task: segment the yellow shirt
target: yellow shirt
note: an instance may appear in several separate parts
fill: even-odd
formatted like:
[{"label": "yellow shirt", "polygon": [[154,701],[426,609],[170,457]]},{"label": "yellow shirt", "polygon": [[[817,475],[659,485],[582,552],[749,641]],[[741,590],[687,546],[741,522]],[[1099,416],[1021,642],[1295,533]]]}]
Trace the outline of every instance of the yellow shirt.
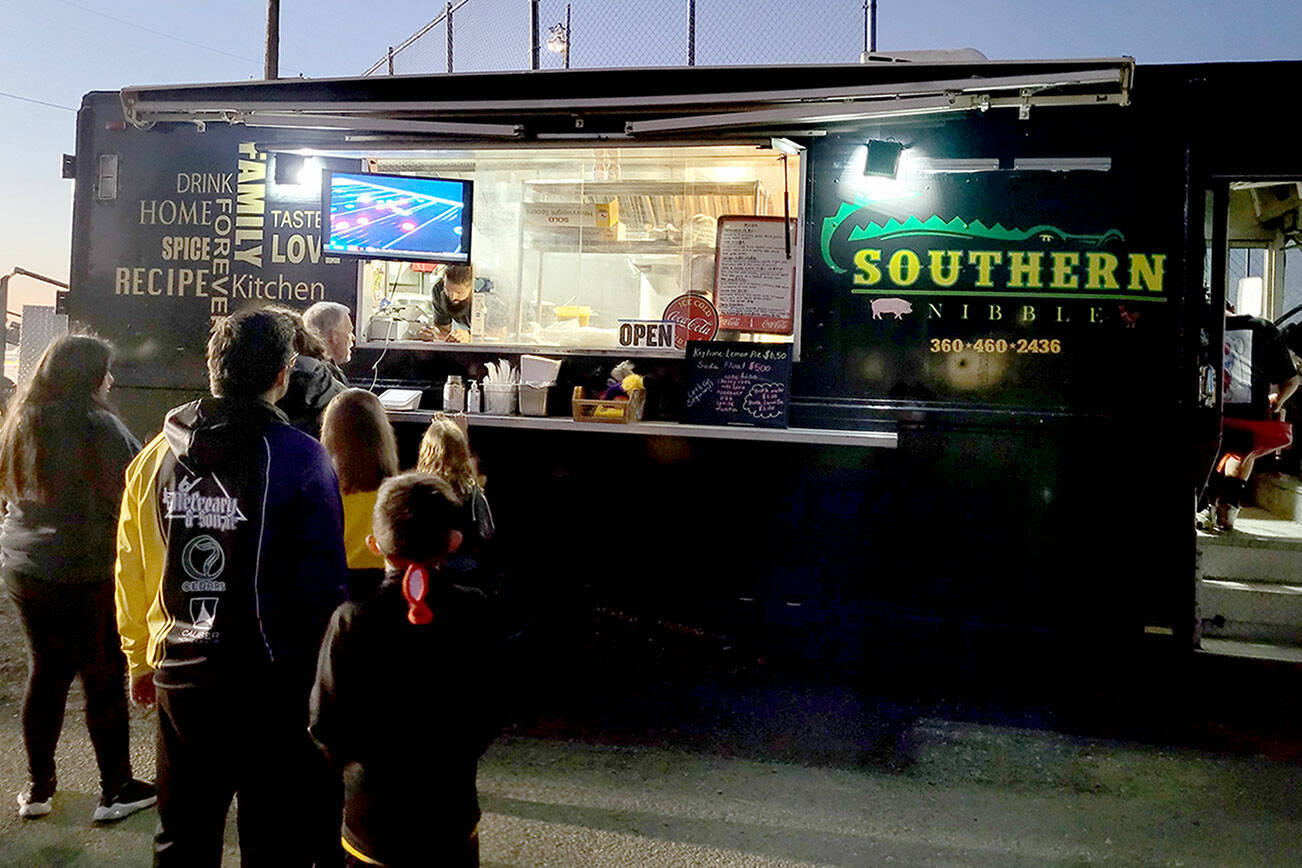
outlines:
[{"label": "yellow shirt", "polygon": [[344,539],[348,569],[384,568],[385,563],[382,557],[373,553],[367,545],[366,538],[372,531],[372,514],[377,499],[378,491],[348,493],[342,495],[344,518]]}]

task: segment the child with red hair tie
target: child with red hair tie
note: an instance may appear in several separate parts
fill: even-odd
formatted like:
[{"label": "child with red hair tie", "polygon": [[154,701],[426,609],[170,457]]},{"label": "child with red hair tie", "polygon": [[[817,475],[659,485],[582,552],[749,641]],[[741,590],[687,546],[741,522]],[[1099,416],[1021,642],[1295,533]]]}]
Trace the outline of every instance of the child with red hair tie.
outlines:
[{"label": "child with red hair tie", "polygon": [[483,592],[451,584],[440,571],[462,542],[463,505],[447,483],[430,473],[411,472],[387,479],[378,492],[369,544],[387,562],[384,580],[371,598],[342,604],[335,612],[322,644],[311,702],[309,731],[343,779],[345,795],[341,841],[353,865],[417,865],[478,866],[478,806],[476,783],[477,761],[501,729],[494,699],[503,690],[497,671],[501,644]]}]

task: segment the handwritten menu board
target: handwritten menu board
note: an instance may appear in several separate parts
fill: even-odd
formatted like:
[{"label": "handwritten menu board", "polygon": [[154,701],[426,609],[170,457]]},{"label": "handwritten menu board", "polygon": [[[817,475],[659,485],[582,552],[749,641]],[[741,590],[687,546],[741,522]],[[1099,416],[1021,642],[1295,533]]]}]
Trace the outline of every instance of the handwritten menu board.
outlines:
[{"label": "handwritten menu board", "polygon": [[786,428],[792,369],[792,347],[786,344],[761,344],[730,342],[704,342],[690,341],[687,345],[687,380],[685,421],[696,424],[737,425]]},{"label": "handwritten menu board", "polygon": [[794,296],[797,256],[794,246],[795,222],[776,216],[721,216],[718,221],[716,257],[715,301],[721,329],[780,334],[792,334],[794,319]]}]

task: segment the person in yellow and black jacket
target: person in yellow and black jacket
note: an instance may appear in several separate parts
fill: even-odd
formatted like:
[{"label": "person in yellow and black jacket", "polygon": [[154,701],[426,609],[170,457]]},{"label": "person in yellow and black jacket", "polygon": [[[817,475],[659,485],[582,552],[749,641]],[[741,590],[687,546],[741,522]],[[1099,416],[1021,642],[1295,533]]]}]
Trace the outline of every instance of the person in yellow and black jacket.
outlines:
[{"label": "person in yellow and black jacket", "polygon": [[158,831],[155,838],[155,865],[219,866],[223,827],[232,796],[238,795],[240,845],[243,864],[308,865],[340,856],[328,807],[317,794],[328,792],[325,769],[307,736],[307,703],[318,646],[332,611],[342,600],[346,572],[339,487],[328,457],[318,441],[290,426],[274,403],[284,392],[293,360],[293,323],[278,313],[252,309],[218,322],[207,347],[212,397],[177,407],[167,415],[162,432],[130,464],[119,522],[116,594],[119,629],[137,703],[158,705]]}]

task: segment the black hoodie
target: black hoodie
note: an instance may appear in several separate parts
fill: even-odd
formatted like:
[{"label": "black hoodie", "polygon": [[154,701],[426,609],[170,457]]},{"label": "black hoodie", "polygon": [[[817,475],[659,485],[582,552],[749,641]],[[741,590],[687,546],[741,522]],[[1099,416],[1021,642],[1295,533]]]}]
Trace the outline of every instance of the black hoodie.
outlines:
[{"label": "black hoodie", "polygon": [[345,792],[343,835],[351,847],[389,866],[451,864],[450,855],[463,852],[480,816],[476,790],[477,761],[501,729],[505,685],[501,666],[503,639],[485,595],[478,590],[441,583],[432,588],[428,602],[434,620],[421,626],[409,623],[399,575],[390,573],[369,601],[345,603],[335,612],[321,650],[311,704],[309,731],[343,777]]},{"label": "black hoodie", "polygon": [[[151,661],[159,686],[181,688],[250,675],[250,668],[272,663],[282,676],[307,687],[319,642],[332,610],[342,600],[346,572],[339,487],[329,459],[319,443],[289,425],[281,411],[258,399],[209,398],[176,408],[167,415],[162,435],[146,447],[132,469],[156,467],[151,481],[129,484],[126,497],[142,501],[124,506],[123,539],[134,539],[125,517],[154,508],[164,550],[155,560],[143,556],[119,576],[119,610],[151,611],[149,631],[157,648]],[[130,571],[149,571],[148,563],[162,563],[162,577],[146,575],[133,582]],[[151,589],[161,601],[164,620],[153,622]]]},{"label": "black hoodie", "polygon": [[299,355],[290,373],[286,394],[276,405],[287,417],[291,425],[319,439],[323,412],[332,398],[347,388],[346,380],[335,375],[337,368],[330,363],[312,357]]}]

